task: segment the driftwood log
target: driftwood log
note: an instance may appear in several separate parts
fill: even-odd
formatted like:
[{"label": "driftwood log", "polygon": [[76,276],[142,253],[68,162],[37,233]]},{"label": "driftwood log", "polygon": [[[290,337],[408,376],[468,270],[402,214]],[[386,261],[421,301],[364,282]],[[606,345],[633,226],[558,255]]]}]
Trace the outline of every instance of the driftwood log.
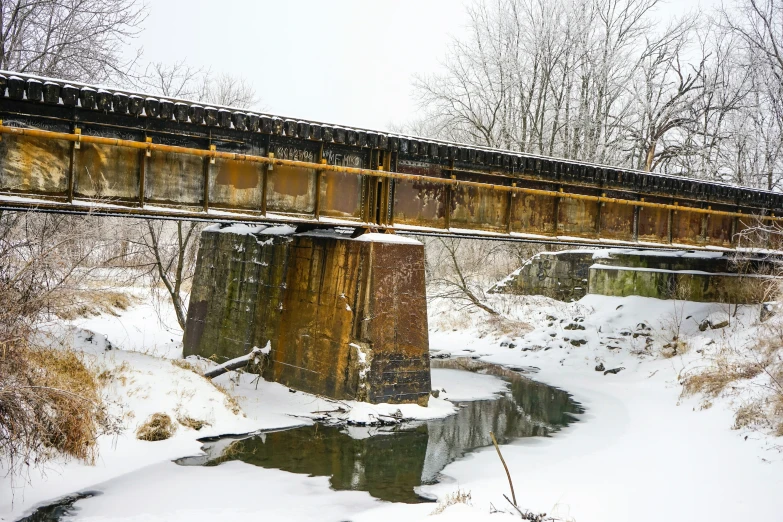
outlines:
[{"label": "driftwood log", "polygon": [[245,355],[228,361],[216,367],[205,372],[203,376],[210,379],[214,378],[236,369],[244,367],[251,363],[256,363],[260,361],[265,352],[262,348],[254,347],[252,351]]}]

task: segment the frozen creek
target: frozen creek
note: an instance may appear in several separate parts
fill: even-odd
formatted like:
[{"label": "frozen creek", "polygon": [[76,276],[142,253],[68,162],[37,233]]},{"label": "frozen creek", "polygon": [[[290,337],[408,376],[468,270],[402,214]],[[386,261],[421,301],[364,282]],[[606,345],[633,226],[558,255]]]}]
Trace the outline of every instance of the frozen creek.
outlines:
[{"label": "frozen creek", "polygon": [[[180,458],[174,462],[182,466],[221,467],[230,462],[314,477],[328,477],[330,489],[337,491],[364,491],[380,501],[404,503],[436,502],[435,498],[419,491],[419,486],[437,484],[441,478],[440,472],[450,463],[478,449],[492,445],[491,431],[502,445],[524,437],[547,437],[576,420],[582,409],[567,392],[532,380],[527,375],[531,368],[507,368],[466,358],[433,360],[434,389],[441,382],[455,384],[464,379],[463,372],[474,373],[486,398],[461,400],[457,389],[450,390],[458,409],[455,414],[444,418],[409,422],[392,426],[336,426],[317,423],[277,430],[268,430],[245,436],[210,437],[204,444],[201,455]],[[89,507],[90,501],[104,501],[120,493],[116,480],[87,491],[68,496],[38,509],[20,522],[52,522],[82,518],[82,507]],[[158,470],[148,468],[136,473],[135,481],[155,480],[152,476],[143,477]],[[170,496],[170,502],[181,502],[176,496]],[[240,482],[234,485],[241,490],[244,483]],[[475,397],[474,389],[466,393]]]}]

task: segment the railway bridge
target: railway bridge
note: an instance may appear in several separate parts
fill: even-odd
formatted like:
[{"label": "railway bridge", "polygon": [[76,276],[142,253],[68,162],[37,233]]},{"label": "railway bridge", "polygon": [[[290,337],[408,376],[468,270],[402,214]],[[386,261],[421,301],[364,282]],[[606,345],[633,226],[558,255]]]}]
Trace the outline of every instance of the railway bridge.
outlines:
[{"label": "railway bridge", "polygon": [[[254,224],[208,229],[203,236],[184,340],[185,353],[231,358],[267,346],[263,371],[266,377],[309,391],[339,397],[357,397],[372,401],[426,402],[430,388],[422,245],[396,238],[401,234],[414,233],[643,248],[734,249],[739,232],[757,223],[778,223],[783,209],[783,194],[691,179],[323,123],[10,72],[0,70],[0,208],[8,209]],[[350,233],[369,229],[398,234]]]}]

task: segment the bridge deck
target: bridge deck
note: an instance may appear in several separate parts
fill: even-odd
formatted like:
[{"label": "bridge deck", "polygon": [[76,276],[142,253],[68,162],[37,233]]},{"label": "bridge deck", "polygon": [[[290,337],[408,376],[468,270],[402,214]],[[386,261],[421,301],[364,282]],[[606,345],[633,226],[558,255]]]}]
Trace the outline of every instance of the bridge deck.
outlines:
[{"label": "bridge deck", "polygon": [[55,212],[84,212],[166,218],[312,223],[316,225],[369,226],[388,229],[540,241],[732,248],[735,234],[759,221],[778,222],[783,203],[781,194],[681,178],[349,128],[128,93],[9,73],[0,75],[0,204],[4,208],[34,208]]}]

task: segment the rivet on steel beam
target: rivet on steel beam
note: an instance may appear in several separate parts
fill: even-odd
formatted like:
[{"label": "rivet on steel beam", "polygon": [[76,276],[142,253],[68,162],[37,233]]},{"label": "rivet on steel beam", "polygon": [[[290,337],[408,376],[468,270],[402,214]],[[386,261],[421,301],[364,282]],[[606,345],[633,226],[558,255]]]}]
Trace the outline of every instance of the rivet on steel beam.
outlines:
[{"label": "rivet on steel beam", "polygon": [[[215,156],[213,153],[210,157],[210,164],[215,164],[216,160]],[[210,151],[214,153],[216,151],[216,147],[214,144],[210,144],[209,149]]]}]

